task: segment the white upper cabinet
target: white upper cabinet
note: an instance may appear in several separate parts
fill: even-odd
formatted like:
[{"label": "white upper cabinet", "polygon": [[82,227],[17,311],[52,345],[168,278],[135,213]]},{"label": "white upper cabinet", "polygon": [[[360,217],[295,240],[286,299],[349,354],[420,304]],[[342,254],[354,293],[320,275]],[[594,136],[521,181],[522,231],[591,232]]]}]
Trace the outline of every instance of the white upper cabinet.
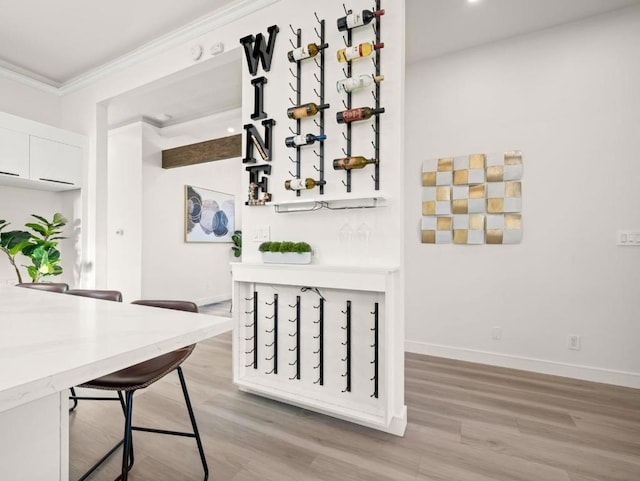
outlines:
[{"label": "white upper cabinet", "polygon": [[77,189],[82,188],[83,168],[87,153],[87,138],[81,135],[37,122],[0,112],[0,184],[27,188],[58,191]]},{"label": "white upper cabinet", "polygon": [[79,147],[37,137],[30,136],[30,179],[78,187],[81,185],[82,162],[82,149]]},{"label": "white upper cabinet", "polygon": [[29,135],[19,132],[8,130],[0,127],[0,175],[11,176],[25,178],[29,178]]}]

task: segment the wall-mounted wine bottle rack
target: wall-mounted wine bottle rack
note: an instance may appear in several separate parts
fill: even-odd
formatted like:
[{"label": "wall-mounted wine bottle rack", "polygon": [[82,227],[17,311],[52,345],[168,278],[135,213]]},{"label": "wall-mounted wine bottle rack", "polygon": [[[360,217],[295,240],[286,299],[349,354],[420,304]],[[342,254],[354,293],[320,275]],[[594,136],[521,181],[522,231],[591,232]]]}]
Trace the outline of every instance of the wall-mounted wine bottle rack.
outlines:
[{"label": "wall-mounted wine bottle rack", "polygon": [[[375,114],[372,126],[374,133],[374,139],[372,143],[374,150],[374,157],[376,161],[374,165],[374,173],[372,177],[376,191],[380,189],[380,116]],[[342,149],[345,156],[348,158],[352,156],[352,122],[346,122],[346,135],[343,131],[343,135],[346,141],[346,148]],[[373,26],[376,44],[380,43],[381,39],[381,21],[380,16],[376,16]],[[375,72],[375,76],[380,76],[381,72],[381,54],[380,49],[376,49],[373,61]],[[375,86],[374,92],[372,92],[375,103],[375,109],[379,109],[381,97],[380,86],[380,82],[374,82]],[[346,169],[346,181],[342,181],[346,188],[346,192],[351,192],[352,173],[352,169]],[[352,29],[348,29],[346,38],[343,36],[344,41],[347,48],[352,46],[353,38]],[[347,100],[342,102],[348,111],[353,108],[351,92],[347,92]],[[352,63],[348,60],[346,72],[343,68],[344,77],[351,78],[353,74],[353,70]],[[376,10],[381,10],[381,0],[376,0]],[[345,14],[348,15],[353,12],[347,9],[343,3]]]},{"label": "wall-mounted wine bottle rack", "polygon": [[273,323],[273,327],[271,329],[264,331],[268,334],[272,334],[272,342],[265,345],[265,348],[272,348],[272,356],[264,358],[267,362],[272,360],[272,367],[270,371],[265,372],[265,374],[278,374],[278,294],[274,294],[272,302],[264,303],[269,306],[273,306],[273,314],[266,319],[271,319]]},{"label": "wall-mounted wine bottle rack", "polygon": [[[325,49],[329,46],[325,42],[325,19],[320,20],[316,12],[314,12],[315,17],[320,27],[320,32],[315,26],[314,29],[319,40],[320,50],[317,56],[312,57],[319,70],[319,75],[314,72],[314,76],[318,83],[319,88],[313,88],[318,98],[318,105],[323,106],[319,113],[319,122],[315,117],[313,120],[319,130],[319,135],[324,135],[325,131],[325,109],[329,106],[325,104]],[[321,195],[324,194],[325,177],[324,166],[325,149],[324,140],[319,140],[319,152],[314,149],[313,151],[317,158],[317,167],[314,161],[313,167],[318,173],[318,180],[317,184]],[[296,73],[289,69],[290,73],[294,77],[296,85],[295,87],[289,82],[290,87],[296,95],[296,101],[289,99],[294,106],[298,106],[302,104],[302,67],[301,63],[309,59],[296,60]],[[289,171],[290,176],[301,179],[301,146],[296,146],[296,159],[289,158],[291,162],[295,164],[295,174]],[[296,49],[302,47],[302,34],[301,29],[294,30],[290,24],[290,28],[295,38],[295,43],[290,39],[291,45]],[[302,119],[298,118],[296,121],[296,130],[288,129],[295,135],[302,135]],[[296,197],[301,195],[300,190],[296,190]],[[319,63],[317,57],[320,57]]]},{"label": "wall-mounted wine bottle rack", "polygon": [[[265,351],[264,359],[267,363],[271,363],[270,369],[264,372],[266,375],[278,374],[279,300],[279,294],[273,294],[272,300],[263,304],[272,311],[270,315],[264,315],[264,319],[271,322],[271,328],[264,331],[267,337],[263,340]],[[340,377],[344,379],[344,387],[340,392],[345,393],[352,391],[352,351],[353,347],[352,300],[346,300],[346,309],[339,311],[345,316],[344,323],[340,328],[343,333],[343,339],[340,343],[344,350],[340,360],[344,365],[344,370]],[[314,325],[318,326],[316,335],[311,335],[317,343],[317,349],[313,350],[313,355],[317,356],[317,362],[312,368],[318,371],[318,378],[312,383],[324,386],[325,326],[325,311],[326,299],[317,288],[301,287],[300,292],[314,291],[319,297],[318,305],[312,306],[319,311],[317,320],[313,321]],[[287,364],[295,368],[294,374],[287,379],[292,380],[301,380],[301,358],[303,354],[301,347],[302,332],[301,327],[301,295],[296,295],[294,304],[287,304],[294,312],[294,317],[288,320],[294,325],[288,335],[293,341],[293,345],[287,349],[292,354],[293,360]],[[252,320],[244,325],[250,331],[248,336],[244,337],[245,345],[251,349],[244,351],[246,355],[251,355],[250,363],[245,364],[246,368],[258,369],[258,327],[259,311],[258,292],[253,290],[253,296],[244,300],[252,302],[252,309],[244,312]],[[373,351],[373,360],[368,362],[373,366],[373,376],[369,379],[374,385],[372,397],[378,398],[379,342],[379,303],[375,301],[372,313],[374,324],[370,329],[373,333],[373,343],[369,346]]]},{"label": "wall-mounted wine bottle rack", "polygon": [[379,304],[377,301],[374,305],[374,311],[371,313],[374,317],[374,326],[371,330],[373,331],[374,335],[374,341],[371,346],[374,352],[374,358],[371,363],[374,367],[374,373],[371,379],[374,383],[374,391],[371,397],[378,398],[379,378],[379,310]]},{"label": "wall-mounted wine bottle rack", "polygon": [[253,369],[258,369],[258,294],[255,290],[252,297],[244,299],[253,302],[253,307],[251,311],[245,311],[245,314],[252,315],[252,322],[245,324],[245,328],[252,329],[252,335],[245,338],[245,341],[252,342],[252,349],[245,351],[245,355],[252,355],[253,359],[250,363],[245,365],[245,367],[253,367]]},{"label": "wall-mounted wine bottle rack", "polygon": [[342,360],[345,364],[345,371],[342,375],[346,381],[345,389],[341,392],[351,392],[351,302],[349,299],[346,303],[346,310],[342,311],[346,318],[346,322],[342,329],[345,330],[345,341],[341,344],[345,346],[346,354]]},{"label": "wall-mounted wine bottle rack", "polygon": [[295,339],[295,344],[293,348],[289,348],[289,352],[295,352],[295,360],[288,365],[295,366],[296,370],[295,374],[289,378],[291,380],[300,379],[301,357],[300,338],[301,338],[300,325],[300,296],[296,296],[296,301],[294,305],[288,305],[295,310],[295,319],[289,319],[290,322],[295,323],[295,332],[288,335]]},{"label": "wall-mounted wine bottle rack", "polygon": [[318,349],[313,353],[318,355],[318,364],[313,368],[318,370],[318,379],[314,383],[322,386],[324,383],[324,306],[325,298],[320,297],[318,306],[313,306],[318,309],[318,320],[313,323],[318,325],[318,334],[313,338],[318,340]]},{"label": "wall-mounted wine bottle rack", "polygon": [[[375,191],[380,189],[380,157],[379,153],[380,149],[380,116],[376,114],[374,121],[373,130],[374,128],[374,153],[376,161],[374,165],[374,174],[373,178]],[[375,75],[380,77],[381,71],[381,53],[379,49],[375,51]],[[381,87],[379,82],[375,82],[375,93],[374,97],[376,110],[380,108],[381,92]],[[374,28],[376,37],[376,43],[380,43],[381,39],[381,17],[376,17]],[[381,10],[381,0],[376,0],[376,10]]]},{"label": "wall-mounted wine bottle rack", "polygon": [[[395,407],[397,400],[395,395],[403,384],[402,372],[390,368],[403,365],[403,331],[389,321],[389,314],[394,308],[393,301],[400,274],[397,268],[339,268],[332,266],[280,266],[244,263],[233,266],[234,298],[259,300],[259,313],[254,314],[251,309],[252,302],[248,302],[242,311],[245,329],[234,329],[234,355],[243,361],[234,372],[234,382],[243,390],[357,422],[372,427],[396,433],[401,432],[403,415]],[[259,325],[260,356],[258,369],[253,368],[252,357],[244,353],[254,348],[255,340],[250,337],[254,326],[250,319],[255,319]]]}]

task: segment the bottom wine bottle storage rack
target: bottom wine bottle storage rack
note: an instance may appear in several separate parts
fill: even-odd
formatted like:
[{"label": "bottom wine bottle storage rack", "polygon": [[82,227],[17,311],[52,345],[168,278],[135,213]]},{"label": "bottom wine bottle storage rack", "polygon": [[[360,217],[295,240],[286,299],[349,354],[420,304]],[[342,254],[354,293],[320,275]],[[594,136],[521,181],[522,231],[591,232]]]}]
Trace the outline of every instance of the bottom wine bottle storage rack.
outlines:
[{"label": "bottom wine bottle storage rack", "polygon": [[234,286],[234,380],[241,389],[401,436],[406,426],[406,412],[403,393],[403,330],[398,322],[390,322],[395,304],[393,297],[397,274],[395,269],[353,269],[340,273],[339,269],[314,266],[274,266],[235,264],[233,268]]}]

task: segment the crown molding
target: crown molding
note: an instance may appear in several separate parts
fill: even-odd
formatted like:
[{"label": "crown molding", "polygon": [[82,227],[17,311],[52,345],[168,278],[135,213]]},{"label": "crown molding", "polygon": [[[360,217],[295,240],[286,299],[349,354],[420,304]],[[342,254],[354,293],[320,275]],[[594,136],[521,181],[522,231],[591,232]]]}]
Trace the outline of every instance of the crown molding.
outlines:
[{"label": "crown molding", "polygon": [[0,76],[35,89],[37,89],[50,94],[56,95],[60,95],[60,88],[35,78],[29,75],[15,71],[3,66],[0,66]]},{"label": "crown molding", "polygon": [[99,80],[122,70],[127,67],[143,61],[180,44],[190,41],[225,25],[278,2],[280,0],[241,0],[235,3],[158,38],[112,61],[106,63],[75,78],[56,86],[22,73],[0,66],[0,76],[4,77],[51,94],[62,96],[76,92]]}]

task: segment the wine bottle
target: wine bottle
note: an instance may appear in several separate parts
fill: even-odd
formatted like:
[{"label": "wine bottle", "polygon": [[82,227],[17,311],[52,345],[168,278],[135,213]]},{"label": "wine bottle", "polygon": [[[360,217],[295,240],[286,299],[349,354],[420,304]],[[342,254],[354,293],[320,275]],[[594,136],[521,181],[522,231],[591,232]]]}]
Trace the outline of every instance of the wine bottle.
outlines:
[{"label": "wine bottle", "polygon": [[314,103],[308,103],[297,106],[288,108],[287,111],[287,116],[292,119],[298,119],[306,117],[310,117],[315,115],[321,110],[328,108],[329,104],[318,105]]},{"label": "wine bottle", "polygon": [[370,164],[374,164],[377,162],[376,159],[368,159],[363,156],[352,156],[354,157],[349,157],[337,159],[333,159],[333,166],[334,170],[344,170],[361,169]]},{"label": "wine bottle", "polygon": [[295,49],[288,52],[287,56],[288,56],[289,61],[294,63],[297,61],[316,56],[326,45],[322,46],[314,43],[309,44]]},{"label": "wine bottle", "polygon": [[376,11],[364,10],[360,13],[351,13],[337,20],[337,26],[339,31],[345,31],[357,27],[369,24],[374,18],[384,15],[385,11],[382,9]]},{"label": "wine bottle", "polygon": [[344,92],[348,93],[353,91],[357,89],[363,88],[368,86],[375,82],[377,84],[384,80],[384,75],[377,76],[362,74],[357,77],[353,77],[341,79],[336,84],[338,92]]},{"label": "wine bottle", "polygon": [[338,123],[346,123],[368,119],[375,115],[386,112],[384,108],[380,108],[378,109],[366,107],[362,107],[353,109],[345,110],[336,114],[336,119]]},{"label": "wine bottle", "polygon": [[344,48],[337,51],[337,58],[339,62],[348,62],[360,58],[366,57],[372,54],[373,51],[380,49],[384,47],[384,43],[377,43],[375,44],[366,42],[368,43],[363,43],[349,47]]},{"label": "wine bottle", "polygon": [[312,144],[317,141],[322,141],[326,139],[326,135],[322,134],[322,135],[307,134],[305,135],[300,135],[287,137],[285,140],[285,145],[288,147],[295,147]]},{"label": "wine bottle", "polygon": [[319,181],[317,181],[311,178],[307,178],[303,179],[294,179],[286,180],[284,185],[286,190],[305,190],[312,189],[318,185],[319,185]]}]

